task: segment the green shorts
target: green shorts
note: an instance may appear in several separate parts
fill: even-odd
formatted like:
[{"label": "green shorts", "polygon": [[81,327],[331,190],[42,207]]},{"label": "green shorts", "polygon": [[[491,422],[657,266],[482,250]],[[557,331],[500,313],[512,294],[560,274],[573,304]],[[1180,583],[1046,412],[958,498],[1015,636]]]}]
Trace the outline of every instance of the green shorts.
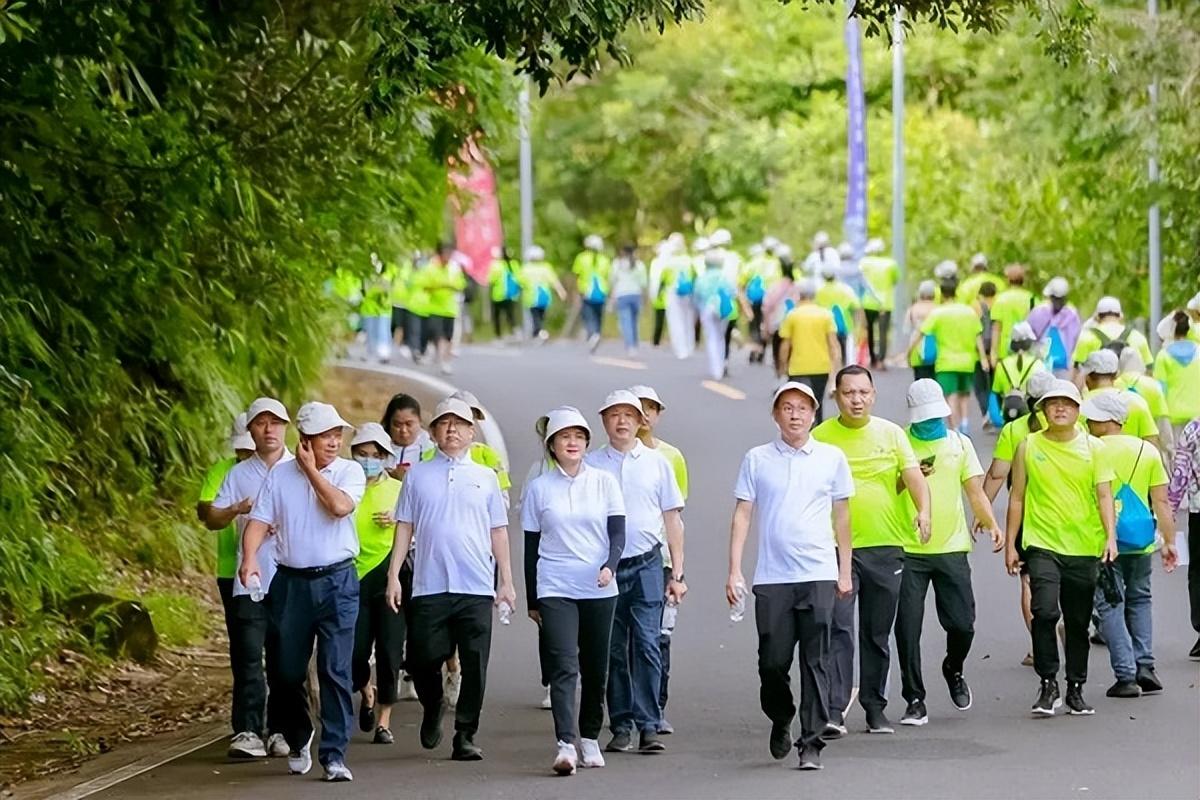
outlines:
[{"label": "green shorts", "polygon": [[974,372],[965,372],[948,371],[935,373],[935,379],[947,397],[957,394],[970,394],[973,390]]}]

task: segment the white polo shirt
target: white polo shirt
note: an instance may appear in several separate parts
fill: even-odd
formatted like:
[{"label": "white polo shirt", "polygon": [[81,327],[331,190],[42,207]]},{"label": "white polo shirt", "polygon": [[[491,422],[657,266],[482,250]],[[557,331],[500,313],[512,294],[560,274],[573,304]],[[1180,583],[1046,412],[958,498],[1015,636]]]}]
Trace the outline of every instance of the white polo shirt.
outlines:
[{"label": "white polo shirt", "polygon": [[684,502],[669,462],[662,454],[645,446],[640,440],[636,440],[634,448],[626,455],[608,445],[587,454],[585,458],[587,464],[604,470],[617,479],[621,487],[626,511],[626,539],[622,558],[630,558],[644,554],[660,543],[659,533],[663,528],[663,514],[668,511],[683,509]]},{"label": "white polo shirt", "polygon": [[758,557],[753,583],[758,585],[837,580],[838,570],[832,521],[833,499],[846,499],[854,495],[854,483],[846,457],[839,448],[810,439],[800,448],[795,450],[780,439],[751,449],[743,459],[734,493],[736,498],[754,503],[754,526],[758,536]]},{"label": "white polo shirt", "polygon": [[413,596],[452,593],[495,597],[495,563],[491,547],[491,530],[507,526],[507,517],[496,472],[471,460],[469,448],[453,460],[439,449],[431,460],[415,462],[406,474],[395,514],[397,521],[412,524],[414,531],[414,565]]},{"label": "white polo shirt", "polygon": [[536,598],[561,597],[576,599],[592,599],[618,596],[616,580],[603,588],[597,587],[597,578],[609,557],[608,517],[626,514],[620,486],[611,474],[584,463],[575,477],[568,476],[557,464],[528,484],[522,508],[522,526],[525,531],[540,533]]},{"label": "white polo shirt", "polygon": [[[294,568],[307,568],[328,566],[357,556],[359,548],[353,513],[337,519],[329,514],[320,503],[312,486],[296,460],[292,460],[271,470],[255,502],[249,518],[273,526],[275,531],[277,563]],[[357,507],[365,490],[365,474],[357,462],[339,457],[319,471],[330,483],[350,497]]]},{"label": "white polo shirt", "polygon": [[[294,455],[286,449],[273,467],[268,467],[257,454],[234,465],[224,480],[213,503],[213,508],[228,508],[241,502],[247,498],[255,499],[259,496],[262,486],[271,470],[294,459]],[[257,554],[260,570],[260,581],[264,591],[268,591],[276,569],[275,537],[269,534],[260,546]],[[243,560],[242,537],[250,516],[239,514],[235,519],[238,536],[237,563],[239,571]],[[249,592],[235,572],[233,587],[234,596],[248,595]]]}]

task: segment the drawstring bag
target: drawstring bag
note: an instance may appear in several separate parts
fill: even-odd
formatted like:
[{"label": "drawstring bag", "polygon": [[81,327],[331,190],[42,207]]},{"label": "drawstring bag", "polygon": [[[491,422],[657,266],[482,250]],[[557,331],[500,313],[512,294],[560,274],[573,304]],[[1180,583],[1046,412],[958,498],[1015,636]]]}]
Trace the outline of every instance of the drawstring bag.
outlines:
[{"label": "drawstring bag", "polygon": [[923,339],[921,353],[921,363],[926,366],[933,366],[936,361],[938,352],[936,338],[931,334],[926,334]]},{"label": "drawstring bag", "polygon": [[1124,481],[1114,496],[1116,513],[1116,536],[1119,552],[1136,552],[1144,550],[1154,543],[1156,527],[1154,517],[1144,498],[1138,496],[1130,484],[1133,479],[1145,448],[1144,443],[1140,448],[1128,480]]},{"label": "drawstring bag", "polygon": [[1047,332],[1047,336],[1049,345],[1047,356],[1047,366],[1052,370],[1064,370],[1068,368],[1069,362],[1067,351],[1060,332],[1056,327],[1050,326]]},{"label": "drawstring bag", "polygon": [[550,305],[551,299],[549,290],[544,286],[539,285],[536,289],[534,301],[532,308],[544,310]]},{"label": "drawstring bag", "polygon": [[603,290],[599,276],[592,274],[587,299],[588,302],[594,304],[603,304],[607,297],[607,293]]},{"label": "drawstring bag", "polygon": [[755,304],[761,303],[765,295],[765,289],[763,280],[761,276],[754,276],[749,281],[746,288],[746,294],[748,301]]},{"label": "drawstring bag", "polygon": [[505,299],[510,301],[518,298],[521,293],[521,288],[519,283],[511,269],[506,269],[505,274]]},{"label": "drawstring bag", "polygon": [[716,298],[717,302],[717,311],[720,319],[725,320],[731,319],[735,308],[733,295],[726,287],[722,286],[718,290]]},{"label": "drawstring bag", "polygon": [[683,271],[677,276],[675,288],[676,295],[682,297],[690,296],[694,290],[694,276],[691,270],[689,269]]},{"label": "drawstring bag", "polygon": [[844,313],[840,306],[835,305],[832,309],[832,313],[835,321],[837,337],[842,337],[846,336],[848,332],[848,327]]}]

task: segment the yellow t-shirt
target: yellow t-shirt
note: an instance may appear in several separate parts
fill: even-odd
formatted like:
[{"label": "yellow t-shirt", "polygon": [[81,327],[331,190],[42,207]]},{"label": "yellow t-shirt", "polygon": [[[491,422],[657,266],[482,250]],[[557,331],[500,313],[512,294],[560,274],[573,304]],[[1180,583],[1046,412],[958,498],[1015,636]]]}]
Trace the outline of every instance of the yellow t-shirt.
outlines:
[{"label": "yellow t-shirt", "polygon": [[1106,538],[1096,498],[1096,486],[1114,481],[1114,473],[1101,440],[1080,432],[1067,442],[1057,442],[1046,438],[1044,431],[1039,431],[1026,438],[1024,457],[1027,479],[1024,513],[1023,542],[1026,547],[1036,547],[1062,555],[1099,557],[1103,554]]},{"label": "yellow t-shirt", "polygon": [[1118,394],[1129,410],[1128,416],[1122,427],[1122,432],[1139,438],[1158,435],[1158,429],[1155,420],[1145,399],[1134,392],[1113,387],[1108,387],[1083,393],[1085,398],[1104,392]]},{"label": "yellow t-shirt", "polygon": [[658,444],[656,448],[670,463],[677,485],[684,500],[688,497],[689,482],[687,465],[682,452],[676,447],[658,438]]},{"label": "yellow t-shirt", "polygon": [[896,491],[897,481],[904,469],[916,467],[918,463],[906,432],[897,425],[879,417],[871,417],[863,428],[851,428],[844,425],[838,416],[825,421],[812,430],[813,439],[841,448],[847,459],[855,484],[855,495],[849,500],[853,548],[892,546],[907,547],[918,540],[902,494]]},{"label": "yellow t-shirt", "polygon": [[802,302],[785,316],[779,332],[781,338],[790,341],[791,351],[788,363],[788,374],[793,376],[829,374],[832,366],[827,335],[836,333],[836,327],[832,312],[811,302]]},{"label": "yellow t-shirt", "polygon": [[[909,434],[909,439],[918,462],[934,457],[933,472],[926,477],[931,495],[931,537],[929,543],[921,544],[918,539],[904,545],[906,553],[931,554],[966,552],[972,550],[973,542],[966,518],[963,500],[963,484],[973,477],[981,477],[984,473],[973,446],[967,437],[955,431],[949,431],[946,437],[928,441],[918,439]],[[916,509],[909,493],[902,494],[908,520],[916,517]]]},{"label": "yellow t-shirt", "polygon": [[949,302],[935,307],[921,326],[921,333],[934,336],[937,344],[936,372],[973,372],[978,359],[977,340],[982,331],[982,324],[979,315],[969,306],[959,302]]},{"label": "yellow t-shirt", "polygon": [[391,551],[394,540],[395,525],[380,526],[372,517],[379,512],[394,512],[402,485],[400,481],[385,475],[380,481],[368,482],[362,498],[354,512],[354,520],[359,542],[359,553],[355,560],[356,571],[360,579],[383,562]]},{"label": "yellow t-shirt", "polygon": [[[1158,449],[1143,440],[1124,434],[1117,434],[1100,438],[1114,473],[1113,491],[1115,500],[1115,509],[1118,519],[1121,512],[1121,502],[1115,497],[1123,484],[1129,484],[1132,490],[1145,501],[1147,508],[1151,508],[1150,491],[1152,487],[1165,486],[1169,480]],[[1156,545],[1152,542],[1141,553],[1152,553]]]}]

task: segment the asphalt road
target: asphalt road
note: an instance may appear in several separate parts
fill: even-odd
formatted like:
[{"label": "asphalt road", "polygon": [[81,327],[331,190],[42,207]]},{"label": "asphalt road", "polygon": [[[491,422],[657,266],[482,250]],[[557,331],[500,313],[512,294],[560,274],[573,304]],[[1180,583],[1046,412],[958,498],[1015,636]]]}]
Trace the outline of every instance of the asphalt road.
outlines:
[{"label": "asphalt road", "polygon": [[[464,352],[452,381],[475,392],[498,418],[508,443],[516,482],[539,452],[532,428],[534,418],[556,404],[572,403],[591,415],[610,389],[643,382],[655,385],[668,407],[659,432],[685,451],[691,471],[691,498],[685,513],[690,594],[681,609],[675,636],[669,716],[677,730],[662,756],[608,755],[608,767],[564,779],[550,774],[555,742],[549,713],[536,708],[540,698],[534,625],[523,618],[496,629],[480,741],[487,759],[474,765],[449,761],[449,734],[440,750],[428,754],[417,743],[418,704],[401,703],[393,717],[394,747],[376,746],[356,731],[348,756],[355,783],[331,786],[319,782],[319,766],[305,778],[287,776],[285,762],[229,763],[219,742],[97,795],[112,798],[304,798],[308,797],[507,798],[780,798],[797,796],[963,798],[1197,798],[1200,794],[1200,666],[1185,657],[1192,642],[1183,571],[1167,576],[1156,563],[1154,578],[1155,650],[1165,691],[1159,696],[1113,701],[1102,696],[1112,678],[1104,648],[1093,648],[1087,696],[1097,715],[1034,720],[1028,713],[1038,685],[1033,671],[1018,664],[1028,645],[1017,607],[1017,584],[987,548],[972,555],[978,611],[977,634],[966,673],[975,694],[974,707],[964,714],[953,710],[937,671],[944,638],[929,606],[925,643],[930,722],[925,728],[899,728],[895,736],[867,736],[859,707],[848,716],[851,735],[825,749],[823,773],[799,773],[794,756],[777,763],[767,753],[768,722],[759,709],[752,613],[743,624],[730,623],[723,593],[732,487],[743,452],[775,435],[767,408],[774,383],[766,368],[739,363],[717,391],[704,385],[700,358],[680,363],[662,351],[627,360],[607,341],[595,360],[575,344],[552,344],[525,351],[484,345]],[[909,372],[880,373],[877,414],[901,421]],[[889,713],[896,721],[904,708],[894,665]],[[975,437],[986,467],[994,438]],[[521,536],[513,536],[513,564],[521,564]],[[752,540],[744,567],[751,575],[754,557]]]}]

